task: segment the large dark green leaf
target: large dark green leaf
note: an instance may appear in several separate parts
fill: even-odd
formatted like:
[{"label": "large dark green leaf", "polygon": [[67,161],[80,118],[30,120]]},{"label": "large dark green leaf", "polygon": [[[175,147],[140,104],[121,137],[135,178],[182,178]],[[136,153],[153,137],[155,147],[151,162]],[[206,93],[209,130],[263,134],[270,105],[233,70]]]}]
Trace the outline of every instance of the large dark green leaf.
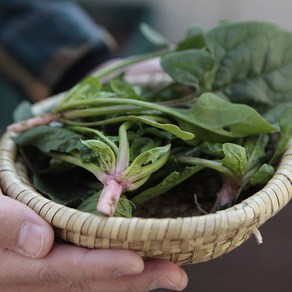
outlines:
[{"label": "large dark green leaf", "polygon": [[186,180],[190,177],[205,167],[198,165],[196,166],[191,166],[185,167],[184,171],[178,172],[180,171],[174,171],[170,173],[158,183],[158,184],[146,189],[133,198],[132,201],[136,206],[142,205],[146,202],[160,195],[164,194],[168,191],[181,183]]},{"label": "large dark green leaf", "polygon": [[273,24],[262,22],[243,22],[241,23],[230,23],[219,26],[206,34],[206,38],[209,49],[217,64],[213,86],[213,91],[217,92],[228,97],[231,101],[250,104],[262,108],[266,108],[281,102],[291,100],[292,92],[292,34]]},{"label": "large dark green leaf", "polygon": [[33,176],[33,184],[36,189],[48,197],[52,200],[58,203],[65,205],[74,205],[79,204],[90,196],[90,190],[85,183],[87,177],[76,171],[68,171],[61,174],[56,175],[44,173],[35,173]]},{"label": "large dark green leaf", "polygon": [[21,133],[17,136],[14,139],[17,144],[21,146],[26,146],[30,145],[36,147],[43,152],[47,153],[51,151],[70,152],[74,151],[78,146],[81,142],[80,141],[83,137],[76,133],[65,128],[47,126],[43,126],[39,126],[31,129],[27,131]]},{"label": "large dark green leaf", "polygon": [[[184,115],[180,117],[180,124],[183,124],[186,128],[185,130],[192,132],[190,127],[195,126],[197,127],[192,130],[198,138],[204,140],[218,140],[223,137],[228,138],[241,137],[263,133],[271,133],[276,129],[266,121],[265,121],[263,117],[252,108],[244,104],[236,104],[226,101],[211,93],[204,93],[199,97],[197,102],[188,110],[176,110]],[[201,131],[199,128],[204,129],[208,131]]]}]

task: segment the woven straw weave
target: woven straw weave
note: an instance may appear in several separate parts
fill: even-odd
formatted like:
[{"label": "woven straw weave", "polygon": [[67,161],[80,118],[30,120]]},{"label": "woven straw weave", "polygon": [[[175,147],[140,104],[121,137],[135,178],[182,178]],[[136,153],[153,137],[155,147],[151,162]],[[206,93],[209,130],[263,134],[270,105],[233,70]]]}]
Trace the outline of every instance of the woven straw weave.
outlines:
[{"label": "woven straw weave", "polygon": [[170,219],[114,218],[99,217],[60,205],[49,200],[34,190],[25,174],[25,170],[17,161],[17,148],[11,137],[14,133],[7,131],[2,138],[0,148],[0,186],[5,194],[27,205],[55,227],[56,234],[63,239],[76,245],[91,248],[132,249],[145,258],[157,258],[170,260],[180,265],[207,261],[229,252],[239,246],[249,238],[252,233],[256,235],[259,241],[261,240],[258,228],[288,203],[292,195],[292,138],[275,175],[262,190],[240,203],[226,210],[200,216]]}]

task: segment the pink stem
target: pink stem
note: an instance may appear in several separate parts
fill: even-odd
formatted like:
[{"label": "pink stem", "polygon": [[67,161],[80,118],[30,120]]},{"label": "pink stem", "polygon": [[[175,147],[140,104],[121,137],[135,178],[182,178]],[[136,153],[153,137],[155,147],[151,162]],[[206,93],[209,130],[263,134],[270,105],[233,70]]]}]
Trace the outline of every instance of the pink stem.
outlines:
[{"label": "pink stem", "polygon": [[104,188],[101,193],[97,206],[97,211],[98,211],[105,215],[109,216],[113,216],[117,207],[119,200],[124,188],[123,184],[118,182],[113,178],[112,178],[106,182]]},{"label": "pink stem", "polygon": [[40,116],[35,117],[22,121],[12,124],[9,127],[8,125],[8,129],[9,131],[18,132],[22,132],[30,129],[37,126],[49,124],[49,123],[57,120],[61,117],[60,116],[59,114],[52,113],[48,113]]},{"label": "pink stem", "polygon": [[217,198],[212,208],[211,212],[213,212],[217,211],[217,209],[223,206],[231,204],[231,203],[235,196],[240,186],[237,181],[237,183],[235,183],[227,180],[223,180],[223,183],[220,190],[217,194]]}]

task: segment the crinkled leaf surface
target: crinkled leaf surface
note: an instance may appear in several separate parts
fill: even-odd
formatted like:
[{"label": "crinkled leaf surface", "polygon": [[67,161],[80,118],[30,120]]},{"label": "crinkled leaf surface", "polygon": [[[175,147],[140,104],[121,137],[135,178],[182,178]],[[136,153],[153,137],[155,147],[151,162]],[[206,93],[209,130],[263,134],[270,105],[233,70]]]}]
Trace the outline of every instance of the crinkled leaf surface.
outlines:
[{"label": "crinkled leaf surface", "polygon": [[203,89],[207,90],[211,89],[212,79],[212,71],[215,65],[213,57],[206,51],[198,49],[189,49],[191,50],[186,50],[170,53],[161,58],[161,65],[166,72],[176,81],[182,84],[191,86],[196,87],[199,91]]},{"label": "crinkled leaf surface", "polygon": [[113,171],[116,163],[116,158],[115,154],[109,146],[101,141],[92,139],[93,140],[82,140],[82,143],[96,154],[97,158],[96,160],[96,164],[102,172],[109,172]]},{"label": "crinkled leaf surface", "polygon": [[206,35],[206,41],[211,54],[216,61],[216,66],[214,80],[212,87],[212,91],[217,92],[235,102],[245,103],[263,108],[270,107],[278,103],[291,100],[292,90],[292,52],[291,48],[292,44],[292,34],[274,24],[262,22],[252,22],[229,23],[219,26],[210,31]]}]

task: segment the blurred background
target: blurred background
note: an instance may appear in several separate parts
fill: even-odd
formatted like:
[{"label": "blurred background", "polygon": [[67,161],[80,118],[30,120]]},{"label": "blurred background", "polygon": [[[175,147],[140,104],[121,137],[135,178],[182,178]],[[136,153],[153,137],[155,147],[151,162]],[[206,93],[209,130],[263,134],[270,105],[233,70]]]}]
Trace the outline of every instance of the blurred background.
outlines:
[{"label": "blurred background", "polygon": [[[140,22],[146,22],[159,31],[174,43],[182,38],[191,24],[197,24],[208,29],[213,27],[223,20],[239,21],[248,20],[264,20],[276,23],[285,28],[292,31],[292,2],[287,0],[182,0],[80,0],[78,2],[98,24],[102,25],[116,40],[118,55],[125,56],[140,53],[153,49],[140,33],[139,26]],[[190,292],[276,292],[290,292],[292,285],[291,271],[292,267],[292,206],[290,202],[282,211],[260,228],[264,243],[260,245],[257,244],[255,238],[251,237],[245,244],[228,254],[209,262],[184,267],[189,277],[189,286],[183,291]],[[5,85],[0,81],[0,87],[4,100],[15,94],[14,89],[10,87],[5,90]],[[11,114],[7,112],[8,120]]]},{"label": "blurred background", "polygon": [[[147,22],[162,33],[172,42],[176,42],[183,37],[188,27],[192,24],[197,24],[209,29],[213,27],[223,20],[239,21],[248,20],[264,20],[274,22],[288,29],[292,30],[292,20],[291,15],[292,3],[288,0],[280,0],[276,1],[268,0],[182,0],[174,0],[79,0],[78,2],[86,8],[90,8],[89,12],[98,22],[103,24],[123,45],[128,42],[124,49],[133,49],[132,44],[136,50],[141,49],[141,44],[134,42],[139,34],[138,29],[138,25],[140,21]],[[131,38],[123,38],[127,36]]]}]

